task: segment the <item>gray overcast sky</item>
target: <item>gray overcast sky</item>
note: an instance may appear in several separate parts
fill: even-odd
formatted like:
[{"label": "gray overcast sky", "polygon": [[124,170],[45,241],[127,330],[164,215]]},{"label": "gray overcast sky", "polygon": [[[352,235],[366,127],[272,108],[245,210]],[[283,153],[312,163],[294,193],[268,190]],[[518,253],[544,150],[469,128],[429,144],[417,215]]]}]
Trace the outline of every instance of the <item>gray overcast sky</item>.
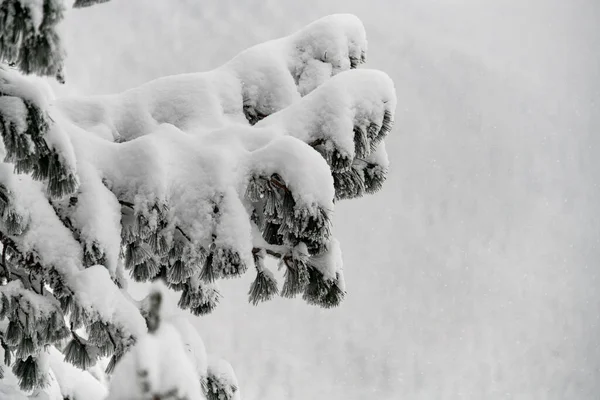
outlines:
[{"label": "gray overcast sky", "polygon": [[592,0],[412,0],[408,1],[174,0],[113,0],[107,4],[71,13],[65,25],[69,55],[67,63],[68,84],[60,92],[88,94],[121,91],[159,76],[214,68],[250,45],[287,34],[326,14],[351,11],[364,21],[369,39],[368,67],[386,71],[395,81],[399,100],[395,128],[387,142],[392,166],[388,183],[378,195],[339,204],[335,225],[344,253],[348,298],[340,309],[318,310],[299,301],[280,300],[255,308],[246,304],[246,293],[251,277],[225,284],[225,302],[213,315],[196,321],[210,352],[226,357],[236,369],[245,399],[595,399],[600,397],[600,353],[599,344],[600,300],[598,276],[600,253],[598,162],[600,117],[600,3]]}]

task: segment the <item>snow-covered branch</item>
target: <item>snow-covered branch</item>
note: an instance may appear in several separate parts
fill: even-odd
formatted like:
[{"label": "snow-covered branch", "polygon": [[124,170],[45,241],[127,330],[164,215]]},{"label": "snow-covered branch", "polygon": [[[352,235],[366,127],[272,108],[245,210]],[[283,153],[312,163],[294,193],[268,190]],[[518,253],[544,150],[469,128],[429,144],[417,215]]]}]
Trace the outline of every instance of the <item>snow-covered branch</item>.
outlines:
[{"label": "snow-covered branch", "polygon": [[[37,358],[45,344],[63,348],[66,360],[85,368],[112,354],[109,369],[133,362],[149,374],[155,372],[126,350],[138,339],[136,348],[163,347],[162,341],[172,337],[171,327],[156,328],[145,308],[127,295],[126,271],[134,281],[164,281],[169,288],[182,292],[178,306],[200,316],[213,311],[219,300],[217,281],[255,270],[256,276],[248,295],[254,305],[280,294],[286,298],[301,294],[306,302],[324,307],[338,306],[345,296],[341,252],[331,224],[335,201],[377,191],[385,179],[388,163],[383,141],[393,124],[396,101],[393,83],[385,73],[355,68],[366,61],[366,36],[361,22],[352,15],[333,15],[312,23],[293,35],[252,47],[214,71],[161,78],[117,95],[56,99],[45,85],[6,66],[0,66],[0,155],[0,237],[4,286],[0,286],[0,296],[8,326],[0,329],[9,353],[15,353],[19,361],[13,369],[25,388],[39,387],[38,380],[23,381],[24,376],[37,377]],[[204,374],[210,392],[232,395],[237,389],[220,378],[223,368]],[[275,256],[286,271],[282,290],[264,261],[266,256]],[[45,337],[23,323],[22,315],[50,330]],[[55,307],[50,311],[39,311],[42,297]],[[34,283],[23,282],[23,276],[34,276]],[[156,357],[175,356],[159,350]],[[19,2],[4,1],[0,8]]]}]

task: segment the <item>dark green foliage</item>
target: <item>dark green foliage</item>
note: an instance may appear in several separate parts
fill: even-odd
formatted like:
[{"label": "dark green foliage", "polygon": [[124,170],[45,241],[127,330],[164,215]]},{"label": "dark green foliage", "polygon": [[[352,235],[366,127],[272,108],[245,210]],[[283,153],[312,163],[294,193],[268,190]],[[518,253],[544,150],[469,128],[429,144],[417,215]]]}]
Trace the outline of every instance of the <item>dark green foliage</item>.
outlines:
[{"label": "dark green foliage", "polygon": [[150,247],[145,242],[144,244],[140,239],[126,245],[125,258],[124,260],[126,268],[132,268],[152,258],[152,253]]},{"label": "dark green foliage", "polygon": [[33,73],[40,75],[56,76],[62,73],[62,67],[64,55],[60,38],[56,30],[56,25],[62,20],[64,8],[62,1],[52,0],[44,0],[42,22],[36,33],[32,34],[29,32],[24,38],[19,53],[19,57],[15,60],[20,70],[27,74]]},{"label": "dark green foliage", "polygon": [[394,123],[392,114],[389,110],[385,110],[384,113],[383,118],[380,125],[374,122],[370,124],[367,130],[367,135],[370,142],[370,150],[375,151],[380,142],[388,135],[392,128]]},{"label": "dark green foliage", "polygon": [[163,231],[167,226],[169,222],[169,206],[157,200],[154,204],[139,207],[135,211],[133,203],[121,202],[122,220],[122,239],[125,245],[137,241],[140,243],[145,243],[154,253],[160,253],[161,256],[165,254],[169,245],[166,241]]},{"label": "dark green foliage", "polygon": [[10,203],[10,193],[6,186],[1,183],[0,184],[0,216],[4,215],[4,214],[8,208]]},{"label": "dark green foliage", "polygon": [[29,391],[38,388],[44,387],[46,383],[45,375],[37,363],[37,361],[34,357],[30,356],[25,359],[17,359],[14,364],[12,369],[13,373],[19,380],[19,385],[22,390]]},{"label": "dark green foliage", "polygon": [[88,243],[84,244],[83,257],[83,262],[86,267],[97,265],[106,265],[106,258],[104,250],[101,248],[100,244],[96,242]]},{"label": "dark green foliage", "polygon": [[[88,308],[82,308],[69,288],[69,281],[50,266],[42,266],[35,252],[20,254],[17,246],[6,246],[10,239],[19,244],[16,237],[26,231],[30,216],[19,208],[8,188],[0,184],[0,219],[3,265],[10,265],[2,275],[2,282],[18,279],[25,283],[27,290],[60,302],[56,311],[44,316],[13,299],[0,296],[0,318],[8,319],[9,324],[1,339],[9,365],[13,354],[19,359],[14,368],[23,388],[36,388],[44,384],[36,357],[47,344],[62,347],[64,339],[72,338],[64,348],[65,359],[81,368],[88,368],[101,356],[113,356],[106,371],[110,373],[133,339],[124,337],[117,327],[101,320]],[[219,279],[237,276],[246,271],[245,256],[219,236],[223,195],[215,195],[211,221],[206,228],[213,239],[195,237],[185,232],[189,220],[176,227],[175,210],[170,211],[165,198],[143,200],[126,189],[126,193],[113,191],[122,207],[122,260],[135,281],[164,280],[171,289],[182,291],[178,305],[196,315],[211,313],[219,302],[220,294],[212,283]],[[254,304],[271,299],[278,293],[277,281],[263,263],[266,252],[282,259],[286,269],[281,296],[293,297],[300,293],[307,302],[325,307],[337,306],[344,297],[340,279],[327,279],[310,263],[311,257],[318,257],[327,251],[331,236],[330,210],[300,201],[301,197],[291,191],[281,175],[253,176],[247,188],[245,206],[266,242],[258,241],[258,245],[266,248],[256,253],[257,275],[249,290],[249,301]],[[84,267],[106,263],[106,253],[99,242],[83,236],[69,220],[78,200],[78,179],[75,172],[46,136],[53,127],[53,122],[44,106],[32,98],[23,99],[14,93],[4,93],[0,82],[0,100],[6,105],[19,107],[25,121],[13,121],[10,115],[0,115],[0,131],[6,152],[5,162],[12,163],[16,172],[26,174],[46,185],[50,202],[59,218],[81,245]],[[62,51],[54,27],[62,17],[62,0],[40,0],[45,10],[40,31],[33,32],[33,22],[28,10],[15,0],[0,1],[0,60],[9,60],[26,73],[53,75],[62,80]],[[356,116],[354,131],[354,149],[338,148],[325,136],[312,144],[322,155],[332,169],[336,199],[351,198],[378,190],[387,172],[380,166],[370,162],[369,156],[391,127],[392,115],[386,111],[382,121],[370,122],[364,115]],[[209,399],[231,399],[238,388],[210,374],[203,384]],[[252,126],[273,111],[250,101],[247,95],[242,108],[246,117]],[[158,314],[143,309],[150,332],[158,326]],[[73,7],[84,7],[107,0],[76,0]],[[354,68],[364,61],[364,54],[350,56],[350,67]],[[88,335],[87,341],[73,332],[84,326]],[[122,276],[119,270],[112,278],[117,285]],[[65,323],[65,316],[70,322],[70,330]],[[103,181],[110,191],[111,183]],[[302,246],[302,255],[295,252]]]},{"label": "dark green foliage", "polygon": [[257,275],[251,286],[248,294],[249,296],[249,302],[256,306],[261,302],[271,300],[278,292],[277,283],[271,272],[265,269],[257,270]]},{"label": "dark green foliage", "polygon": [[385,110],[381,128],[375,137],[371,138],[372,144],[373,151],[375,147],[380,142],[390,133],[394,123],[393,116],[390,110]]},{"label": "dark green foliage", "polygon": [[298,258],[294,258],[291,256],[287,256],[283,261],[286,268],[284,275],[285,280],[281,292],[281,296],[289,298],[295,297],[298,294],[303,292],[309,282],[309,272],[305,260]]},{"label": "dark green foliage", "polygon": [[50,148],[44,138],[50,126],[48,115],[37,106],[28,101],[6,95],[0,91],[0,100],[19,102],[26,111],[25,131],[23,131],[4,115],[0,114],[0,133],[3,139],[6,151],[5,162],[14,164],[15,172],[30,174],[34,180],[46,181],[48,194],[52,198],[60,198],[75,191],[78,185],[78,180],[74,172],[64,164],[56,150]]},{"label": "dark green foliage", "polygon": [[[1,318],[9,320],[5,331],[0,333],[0,343],[4,350],[5,357],[4,361],[6,365],[12,365],[11,360],[13,353],[20,364],[19,371],[24,374],[22,378],[22,388],[41,381],[35,379],[35,364],[29,361],[35,360],[41,350],[48,345],[54,345],[61,340],[67,337],[70,333],[66,328],[63,314],[60,310],[59,302],[49,297],[41,299],[33,287],[24,286],[24,281],[17,282],[13,281],[8,289],[8,295],[0,290],[0,295],[2,306]],[[46,302],[43,314],[37,307],[40,301]],[[47,310],[47,307],[53,307],[53,310]]]},{"label": "dark green foliage", "polygon": [[116,352],[116,350],[106,367],[105,372],[108,374],[112,374],[116,365],[120,359],[123,355],[123,353],[121,352]]},{"label": "dark green foliage", "polygon": [[96,359],[93,355],[93,352],[91,348],[87,346],[87,341],[80,337],[76,334],[72,332],[73,338],[67,345],[63,351],[64,357],[66,361],[84,370],[90,367],[95,363]]},{"label": "dark green foliage", "polygon": [[350,199],[362,196],[366,191],[363,173],[357,167],[353,166],[344,172],[335,172],[332,174],[334,181],[336,200],[346,199]]},{"label": "dark green foliage", "polygon": [[[283,188],[281,188],[276,185],[269,185],[272,187],[269,187],[265,194],[264,210],[263,211],[265,216],[271,220],[274,221],[283,216]],[[277,178],[273,178],[275,179],[280,180]]]},{"label": "dark green foliage", "polygon": [[176,260],[166,271],[167,276],[167,281],[174,284],[183,283],[193,275],[194,271],[191,265],[188,264],[181,260]]},{"label": "dark green foliage", "polygon": [[152,256],[147,259],[134,266],[130,271],[130,274],[133,279],[138,282],[144,282],[150,280],[156,276],[160,273],[160,263]]},{"label": "dark green foliage", "polygon": [[221,296],[217,289],[213,286],[202,282],[195,284],[191,282],[188,282],[183,289],[178,305],[181,309],[188,309],[195,315],[206,315],[213,311],[217,305]]},{"label": "dark green foliage", "polygon": [[379,190],[385,180],[387,171],[381,166],[367,161],[369,155],[376,150],[379,144],[391,130],[393,125],[393,116],[389,110],[385,110],[380,124],[372,122],[367,126],[358,124],[354,126],[354,159],[343,155],[329,139],[318,139],[309,144],[321,154],[330,166],[334,180],[335,196],[336,200],[349,199],[359,197],[367,193],[371,194]]},{"label": "dark green foliage", "polygon": [[292,214],[286,214],[280,232],[284,234],[287,244],[294,246],[302,242],[307,246],[309,254],[319,254],[323,252],[331,237],[331,223],[327,212],[320,207],[312,208],[305,208],[295,206]]},{"label": "dark green foliage", "polygon": [[87,327],[88,337],[88,343],[100,347],[105,345],[110,342],[110,338],[108,330],[108,326],[102,321],[95,321]]},{"label": "dark green foliage", "polygon": [[[234,249],[224,244],[219,242],[219,231],[218,227],[221,217],[221,209],[220,205],[223,200],[223,195],[219,195],[214,203],[212,216],[213,226],[212,242],[207,250],[201,249],[196,252],[192,251],[191,254],[199,254],[201,257],[193,257],[195,262],[202,265],[200,277],[204,282],[209,283],[213,282],[218,279],[235,277],[240,275],[246,271],[247,267],[239,253]],[[186,272],[189,277],[193,272],[190,265],[190,271]]]},{"label": "dark green foliage", "polygon": [[[129,270],[133,279],[140,282],[160,279],[164,280],[171,289],[181,291],[186,287],[186,283],[202,265],[200,277],[208,283],[225,276],[243,270],[239,255],[222,249],[217,251],[216,257],[214,247],[211,252],[191,242],[187,235],[178,227],[170,226],[168,205],[159,201],[147,206],[137,207],[133,204],[122,201],[122,240],[124,244],[124,252],[125,267]],[[211,303],[211,310],[217,303]]]},{"label": "dark green foliage", "polygon": [[24,215],[18,214],[14,209],[7,208],[2,216],[1,215],[7,235],[18,236],[23,234],[26,230],[28,225],[28,219],[23,216]]},{"label": "dark green foliage", "polygon": [[23,335],[23,329],[20,322],[16,320],[11,320],[8,325],[5,336],[5,342],[10,346],[17,346],[20,342]]},{"label": "dark green foliage", "polygon": [[257,271],[257,275],[251,286],[248,294],[250,303],[257,305],[261,302],[268,301],[278,294],[277,282],[271,272],[265,267],[264,262],[266,255],[266,250],[254,249],[253,254],[254,261]]},{"label": "dark green foliage", "polygon": [[[13,370],[19,379],[21,388],[25,390],[39,387],[45,383],[45,373],[39,369],[37,358],[40,351],[47,345],[55,345],[70,334],[64,323],[64,317],[59,307],[60,303],[50,297],[40,298],[33,286],[25,286],[25,281],[11,282],[12,287],[8,288],[8,295],[0,290],[0,295],[2,307],[1,314],[3,319],[8,319],[5,331],[0,333],[0,343],[3,348],[5,356],[4,363],[13,366]],[[71,303],[65,302],[66,307],[72,312],[80,308]],[[43,313],[38,312],[37,305],[41,301],[46,302]],[[17,361],[11,365],[13,353]],[[47,311],[47,306],[54,307],[54,310]]]},{"label": "dark green foliage", "polygon": [[247,270],[247,266],[243,261],[238,253],[229,248],[217,246],[214,250],[212,263],[214,268],[218,271],[218,278],[230,278],[239,276]]},{"label": "dark green foliage", "polygon": [[58,153],[48,150],[43,149],[44,153],[40,154],[38,163],[33,167],[32,177],[37,180],[47,180],[47,192],[51,198],[61,198],[74,192],[78,186],[78,179],[74,173],[66,167],[60,159]]},{"label": "dark green foliage", "polygon": [[11,306],[10,301],[8,297],[2,293],[0,293],[0,319],[3,319],[7,317],[11,311]]},{"label": "dark green foliage", "polygon": [[69,336],[70,332],[66,326],[64,320],[62,313],[56,312],[51,314],[49,318],[45,322],[39,321],[41,328],[38,332],[38,342],[41,344],[52,344],[59,341],[64,339]]},{"label": "dark green foliage", "polygon": [[98,357],[106,357],[112,355],[115,350],[115,344],[111,336],[111,326],[104,322],[97,320],[85,327],[88,333],[87,345],[88,349],[94,349],[90,352],[92,357],[96,352]]},{"label": "dark green foliage", "polygon": [[387,177],[387,169],[379,165],[375,164],[368,164],[363,171],[365,183],[365,189],[367,193],[371,194],[376,192],[380,190]]},{"label": "dark green foliage", "polygon": [[153,232],[148,238],[147,242],[154,253],[161,257],[163,257],[168,252],[169,248],[169,244],[165,235],[161,232]]},{"label": "dark green foliage", "polygon": [[273,222],[266,222],[264,225],[263,231],[262,233],[263,237],[268,244],[275,245],[284,245],[284,238],[282,234],[280,234],[281,225]]},{"label": "dark green foliage", "polygon": [[179,260],[183,259],[186,248],[186,241],[188,240],[182,237],[174,240],[174,242],[167,253],[167,257],[169,264],[172,264]]},{"label": "dark green foliage", "polygon": [[23,73],[52,76],[56,76],[61,73],[64,55],[60,38],[56,30],[56,26],[63,19],[64,6],[61,0],[43,0],[43,16],[40,26],[36,27],[31,13],[28,7],[24,7],[19,0],[5,0],[0,3],[0,45],[0,60],[9,63],[14,63]]},{"label": "dark green foliage", "polygon": [[378,137],[380,130],[381,130],[379,125],[375,123],[371,123],[367,129],[367,133],[368,137],[371,142],[371,149],[375,150],[374,149],[374,146],[376,146],[376,138]]},{"label": "dark green foliage", "polygon": [[235,394],[238,390],[237,386],[231,384],[227,382],[224,382],[212,373],[211,373],[210,368],[206,380],[206,391],[205,393],[208,400],[232,400]]},{"label": "dark green foliage", "polygon": [[[187,284],[187,282],[177,283],[173,283],[167,282],[167,287],[175,291],[183,291]],[[162,279],[164,282],[165,278],[163,276],[162,272],[157,279]],[[165,275],[166,277],[166,272]]]},{"label": "dark green foliage", "polygon": [[198,316],[207,315],[213,312],[216,307],[218,304],[218,299],[213,301],[214,300],[204,302],[197,305],[189,308],[190,311],[193,315]]},{"label": "dark green foliage", "polygon": [[219,275],[219,271],[217,270],[216,265],[213,260],[213,253],[211,252],[207,256],[201,271],[200,277],[204,282],[209,283],[215,282]]},{"label": "dark green foliage", "polygon": [[307,303],[320,306],[326,308],[331,308],[339,305],[345,296],[345,292],[339,288],[335,280],[326,279],[320,271],[313,267],[308,267],[309,278],[309,282],[304,291],[303,298]]},{"label": "dark green foliage", "polygon": [[85,322],[89,320],[89,318],[86,314],[83,308],[78,305],[77,303],[73,302],[70,309],[70,312],[68,316],[71,327],[71,329],[77,329],[85,325]]},{"label": "dark green foliage", "polygon": [[367,133],[364,128],[365,127],[359,126],[355,126],[354,131],[355,157],[359,158],[363,158],[367,156],[371,149],[371,147]]},{"label": "dark green foliage", "polygon": [[248,181],[248,185],[246,189],[245,196],[248,200],[255,203],[260,201],[264,198],[265,194],[268,189],[266,180],[259,177],[253,177]]},{"label": "dark green foliage", "polygon": [[17,347],[16,356],[18,358],[25,358],[32,355],[36,354],[36,345],[31,337],[26,335],[22,335],[20,343]]},{"label": "dark green foliage", "polygon": [[323,251],[330,238],[331,230],[331,224],[327,212],[319,207],[303,207],[297,204],[292,194],[279,175],[275,174],[269,178],[263,177],[254,177],[250,179],[246,191],[246,198],[253,203],[256,216],[255,222],[261,231],[263,237],[267,243],[275,245],[286,245],[292,247],[301,242],[306,244],[311,254],[318,254]]},{"label": "dark green foliage", "polygon": [[74,301],[72,296],[68,295],[65,295],[58,298],[61,310],[64,314],[65,314],[69,313],[74,306]]},{"label": "dark green foliage", "polygon": [[327,293],[324,297],[320,299],[320,302],[316,304],[324,308],[330,308],[337,307],[343,300],[345,296],[345,291],[341,290],[337,284],[333,283]]},{"label": "dark green foliage", "polygon": [[323,275],[317,270],[313,267],[310,267],[308,271],[309,271],[309,282],[304,291],[303,298],[306,302],[310,304],[314,304],[318,305],[320,303],[321,299],[325,297],[329,291],[330,285],[328,281],[324,279]]},{"label": "dark green foliage", "polygon": [[6,366],[10,366],[11,364],[12,355],[11,351],[9,347],[4,341],[0,339],[0,343],[4,351],[4,363]]},{"label": "dark green foliage", "polygon": [[324,140],[320,139],[310,144],[314,149],[318,151],[328,164],[333,172],[338,171],[342,171],[350,167],[352,163],[352,159],[348,154],[344,154],[340,152],[330,140]]}]

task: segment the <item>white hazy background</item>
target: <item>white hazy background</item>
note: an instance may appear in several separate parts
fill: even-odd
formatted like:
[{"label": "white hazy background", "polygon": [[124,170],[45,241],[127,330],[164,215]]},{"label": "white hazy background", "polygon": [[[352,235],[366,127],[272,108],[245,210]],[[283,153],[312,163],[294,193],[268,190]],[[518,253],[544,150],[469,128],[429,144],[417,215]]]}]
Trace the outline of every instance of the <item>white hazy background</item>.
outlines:
[{"label": "white hazy background", "polygon": [[338,204],[335,221],[336,232],[343,246],[348,295],[340,309],[320,310],[297,300],[279,299],[256,308],[247,304],[246,295],[252,276],[223,284],[225,298],[214,314],[196,322],[210,352],[227,358],[235,367],[245,400],[326,399],[600,399],[600,296],[598,272],[600,259],[600,160],[600,3],[596,0],[334,0],[113,0],[109,3],[70,13],[64,26],[68,48],[67,85],[58,90],[63,94],[99,94],[120,91],[164,75],[213,69],[253,44],[286,35],[327,13],[351,12],[363,19],[369,40],[368,67],[386,71],[395,81],[399,100],[395,128],[386,142],[392,165],[387,184],[377,195]]}]

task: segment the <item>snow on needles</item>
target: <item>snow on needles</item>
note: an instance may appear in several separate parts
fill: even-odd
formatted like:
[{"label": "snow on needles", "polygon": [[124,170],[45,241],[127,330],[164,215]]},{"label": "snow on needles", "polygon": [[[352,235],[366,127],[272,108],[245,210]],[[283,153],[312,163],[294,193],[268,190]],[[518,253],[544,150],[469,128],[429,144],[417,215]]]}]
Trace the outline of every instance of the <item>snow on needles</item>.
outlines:
[{"label": "snow on needles", "polygon": [[[197,306],[209,307],[208,294],[198,292],[200,275],[205,255],[211,251],[237,266],[230,269],[241,273],[256,260],[254,245],[268,242],[265,225],[280,230],[271,234],[272,244],[283,255],[301,253],[327,282],[334,282],[343,293],[344,287],[340,246],[329,232],[335,199],[363,194],[368,176],[374,188],[383,181],[389,165],[382,140],[390,130],[396,105],[394,84],[384,72],[353,69],[365,61],[367,44],[363,25],[355,16],[342,14],[319,19],[293,35],[254,46],[214,71],[164,77],[116,95],[55,99],[46,86],[0,66],[0,117],[4,116],[6,136],[0,151],[8,154],[8,144],[32,142],[27,154],[43,154],[48,149],[56,153],[55,167],[59,162],[70,176],[67,196],[49,196],[48,183],[0,164],[0,182],[14,199],[13,210],[27,225],[22,234],[10,236],[21,252],[34,255],[45,268],[54,268],[85,312],[117,326],[126,334],[138,338],[137,345],[120,360],[111,387],[130,387],[124,391],[111,390],[111,399],[142,399],[141,388],[157,396],[175,390],[178,396],[201,396],[199,376],[211,375],[219,389],[237,391],[235,377],[225,363],[207,367],[204,347],[181,318],[168,318],[149,336],[139,309],[117,286],[122,249],[127,246],[125,262],[130,267],[143,267],[146,281],[160,274],[160,259],[178,263],[179,271],[168,275],[171,284],[196,286],[189,291]],[[43,137],[32,139],[29,127],[31,108],[46,128]],[[234,276],[231,271],[221,271],[220,277]],[[184,242],[186,249],[170,252]],[[136,380],[144,380],[144,385],[130,385]]]}]

